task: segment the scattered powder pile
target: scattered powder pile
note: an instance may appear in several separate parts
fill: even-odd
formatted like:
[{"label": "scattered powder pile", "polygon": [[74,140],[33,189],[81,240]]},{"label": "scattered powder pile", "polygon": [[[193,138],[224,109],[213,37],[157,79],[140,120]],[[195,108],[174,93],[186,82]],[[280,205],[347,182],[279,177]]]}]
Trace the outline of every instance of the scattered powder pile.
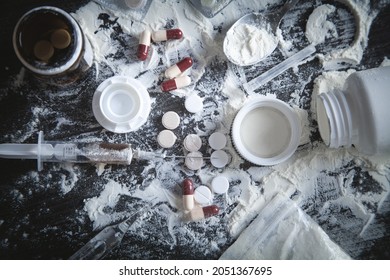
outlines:
[{"label": "scattered powder pile", "polygon": [[327,18],[328,15],[335,12],[336,8],[331,5],[328,4],[317,7],[309,17],[306,26],[306,36],[311,43],[317,45],[317,44],[325,42],[325,39],[331,36],[337,37],[338,36],[336,28],[333,22],[328,21]]}]

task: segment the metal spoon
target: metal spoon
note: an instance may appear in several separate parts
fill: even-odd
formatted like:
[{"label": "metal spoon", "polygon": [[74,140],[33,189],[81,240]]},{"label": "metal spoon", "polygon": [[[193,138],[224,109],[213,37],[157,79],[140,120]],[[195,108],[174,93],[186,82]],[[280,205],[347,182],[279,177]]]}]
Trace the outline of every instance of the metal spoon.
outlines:
[{"label": "metal spoon", "polygon": [[[272,53],[275,49],[278,43],[276,33],[278,27],[282,19],[287,12],[293,7],[294,7],[299,0],[287,0],[283,7],[278,10],[273,12],[259,13],[252,13],[245,15],[239,19],[232,25],[228,31],[224,40],[223,48],[224,52],[227,57],[231,62],[240,66],[247,66],[255,64],[259,62],[266,57]],[[250,61],[245,61],[239,60],[235,57],[233,57],[231,51],[235,51],[229,45],[230,36],[235,36],[233,31],[237,26],[245,24],[252,25],[260,29],[265,29],[271,38],[273,37],[274,44],[272,44],[267,48],[267,52],[260,56],[251,58]]]}]

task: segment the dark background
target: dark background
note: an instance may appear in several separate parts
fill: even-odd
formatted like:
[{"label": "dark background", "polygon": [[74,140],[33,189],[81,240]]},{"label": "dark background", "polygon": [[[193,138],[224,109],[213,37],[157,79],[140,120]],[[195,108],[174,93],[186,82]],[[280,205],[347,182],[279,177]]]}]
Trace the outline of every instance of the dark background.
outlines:
[{"label": "dark background", "polygon": [[[83,177],[69,194],[63,195],[58,189],[47,187],[39,189],[35,182],[27,182],[21,179],[26,172],[37,170],[35,161],[4,160],[0,159],[0,217],[4,222],[0,227],[0,259],[66,259],[71,255],[95,234],[88,223],[75,220],[82,208],[84,199],[98,194],[100,190],[85,186],[95,186],[103,180],[95,178],[95,167],[81,167]],[[0,51],[0,90],[4,97],[0,101],[0,142],[8,142],[10,137],[5,137],[10,130],[18,133],[17,127],[27,122],[30,115],[28,107],[38,101],[32,93],[47,89],[27,75],[25,79],[30,84],[21,88],[10,87],[12,80],[20,71],[21,65],[15,55],[12,46],[12,30],[22,14],[34,7],[47,4],[59,7],[69,12],[73,12],[90,1],[39,1],[18,0],[3,2],[0,20]],[[189,248],[181,244],[179,239],[177,248],[170,248],[161,241],[167,233],[162,230],[158,236],[139,236],[135,235],[127,236],[121,250],[114,251],[108,258],[117,259],[193,259],[200,258],[213,259],[218,258],[218,254],[201,255],[200,248]],[[341,228],[331,228],[324,222],[320,224],[337,244],[356,244],[356,250],[347,251],[354,259],[390,259],[390,206],[389,196],[381,212],[376,212],[378,205],[372,205],[372,212],[375,216],[373,225],[385,230],[386,235],[366,240],[358,239],[353,232],[346,232]],[[69,114],[77,114],[74,118],[80,121],[80,126],[58,132],[54,135],[46,135],[58,139],[77,139],[77,135],[87,132],[99,134],[101,127],[90,128],[95,121],[89,111],[74,110],[73,105],[90,106],[90,96],[82,93],[98,86],[99,82],[89,78],[94,76],[96,69],[93,68],[86,78],[79,82],[80,92],[70,104],[66,100],[42,101]],[[386,1],[381,4],[381,10],[371,26],[368,45],[361,63],[355,69],[361,69],[377,67],[386,55],[390,57],[390,5]],[[366,171],[349,164],[341,172],[347,172],[353,169],[356,173],[354,185],[358,191],[364,192],[368,190],[383,194],[389,191],[382,188]],[[214,61],[202,79],[218,78],[218,69],[226,69],[226,62]],[[143,148],[155,149],[157,145],[150,140],[143,141],[141,132],[132,139]],[[218,228],[197,227],[191,229],[211,235],[222,231],[226,225],[222,223]],[[31,188],[37,188],[24,203],[17,202],[12,190],[16,189],[26,196]],[[39,185],[50,185],[51,179],[47,177],[49,171],[43,171],[39,176]],[[168,109],[177,107],[179,100],[170,101],[158,100],[162,106]],[[317,209],[308,203],[302,208],[316,220]],[[51,131],[52,124],[50,119],[39,123],[39,130]],[[119,182],[127,180],[119,175],[122,167],[113,167],[113,178]],[[130,204],[138,207],[137,199],[129,199],[118,204],[126,208]],[[247,69],[248,76],[257,74],[261,69]],[[319,67],[313,62],[308,71],[320,71]],[[144,166],[132,166],[131,172],[140,172]],[[51,176],[62,176],[55,168],[50,172]],[[226,248],[234,241],[226,234]],[[158,122],[158,114],[151,116],[151,122]],[[151,217],[150,222],[158,225],[161,221]],[[312,84],[303,93],[309,96],[312,88]],[[319,136],[316,134],[311,137],[313,142],[319,141]],[[340,216],[349,216],[348,210],[339,213]],[[119,137],[109,133],[108,136],[120,141]],[[30,138],[26,142],[35,143],[37,138]],[[250,164],[243,163],[242,169],[250,168]],[[22,221],[26,215],[30,216],[28,222]],[[185,109],[178,109],[181,114],[186,115]],[[154,92],[151,88],[151,96],[158,97]],[[350,30],[350,38],[353,39],[353,30]],[[329,1],[321,1],[325,3],[339,4]],[[22,238],[24,233],[28,233],[27,238]],[[143,178],[140,176],[136,179],[142,182]],[[161,128],[156,125],[155,131]],[[378,3],[373,1],[374,6]]]}]

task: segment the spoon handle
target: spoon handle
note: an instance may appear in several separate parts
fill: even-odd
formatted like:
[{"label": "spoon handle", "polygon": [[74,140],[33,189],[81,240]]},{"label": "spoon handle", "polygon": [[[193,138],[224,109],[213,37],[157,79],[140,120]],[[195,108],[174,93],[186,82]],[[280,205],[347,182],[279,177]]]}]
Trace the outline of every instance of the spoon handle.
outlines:
[{"label": "spoon handle", "polygon": [[299,51],[285,60],[272,68],[253,79],[243,85],[244,90],[248,93],[250,93],[254,91],[263,85],[279,75],[288,69],[295,66],[300,63],[314,53],[316,49],[314,45],[310,45]]}]

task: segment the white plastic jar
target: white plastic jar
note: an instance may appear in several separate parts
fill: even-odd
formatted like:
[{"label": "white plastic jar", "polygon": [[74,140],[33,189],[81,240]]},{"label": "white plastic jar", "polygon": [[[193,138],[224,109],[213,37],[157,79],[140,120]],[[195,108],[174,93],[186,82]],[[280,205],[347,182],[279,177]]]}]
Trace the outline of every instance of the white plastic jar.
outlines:
[{"label": "white plastic jar", "polygon": [[390,67],[388,66],[353,73],[347,79],[343,91],[337,91],[322,93],[317,97],[317,118],[320,134],[325,144],[332,148],[337,148],[342,146],[349,147],[352,145],[360,152],[367,155],[382,154],[390,154]]}]

